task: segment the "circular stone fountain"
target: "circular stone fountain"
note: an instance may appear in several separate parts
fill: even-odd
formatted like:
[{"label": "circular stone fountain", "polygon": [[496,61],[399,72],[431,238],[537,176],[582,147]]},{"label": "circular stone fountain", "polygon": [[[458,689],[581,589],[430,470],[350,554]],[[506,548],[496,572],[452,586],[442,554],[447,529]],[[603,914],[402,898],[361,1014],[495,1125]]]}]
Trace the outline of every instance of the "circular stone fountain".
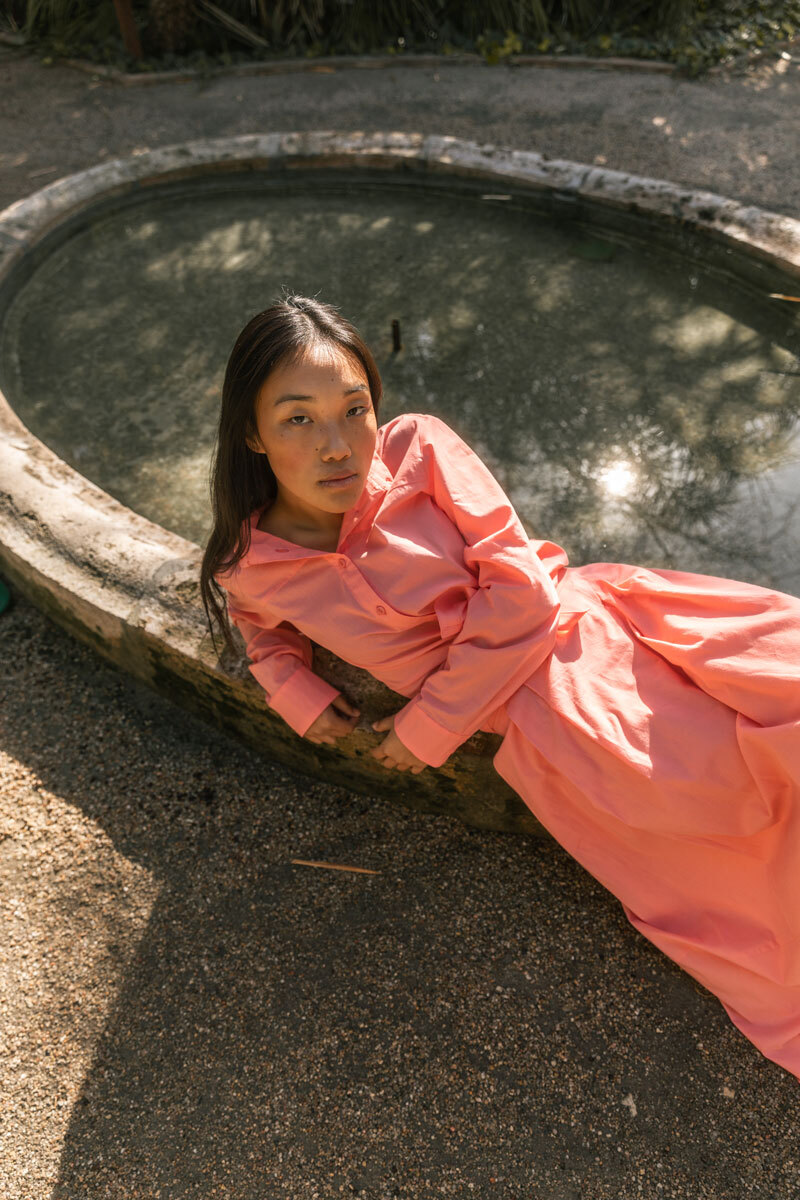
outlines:
[{"label": "circular stone fountain", "polygon": [[[385,771],[364,753],[377,741],[368,721],[398,709],[406,700],[318,648],[314,668],[363,707],[361,728],[334,748],[305,743],[267,709],[244,656],[217,662],[206,630],[197,585],[201,549],[209,530],[208,470],[226,358],[241,327],[286,287],[331,301],[358,326],[375,353],[386,386],[381,422],[403,411],[434,411],[457,429],[493,468],[531,535],[560,542],[573,562],[626,561],[746,579],[800,595],[800,306],[778,297],[800,291],[800,222],[666,183],[451,139],[403,135],[278,134],[189,143],[112,162],[57,182],[0,214],[0,469],[0,563],[5,574],[57,621],[125,669],[264,752],[302,771],[495,829],[538,831],[533,814],[491,769],[499,736],[477,733],[441,768],[413,776]],[[392,322],[399,322],[402,349],[393,347]]]}]

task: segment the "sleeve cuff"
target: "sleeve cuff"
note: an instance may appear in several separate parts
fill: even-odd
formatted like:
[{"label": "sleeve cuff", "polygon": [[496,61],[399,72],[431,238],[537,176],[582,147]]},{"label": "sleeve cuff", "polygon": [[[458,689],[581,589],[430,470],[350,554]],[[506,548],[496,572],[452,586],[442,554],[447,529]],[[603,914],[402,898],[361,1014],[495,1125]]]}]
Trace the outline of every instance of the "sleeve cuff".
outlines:
[{"label": "sleeve cuff", "polygon": [[420,706],[420,697],[416,696],[395,715],[394,730],[401,742],[420,760],[433,767],[441,766],[460,745],[467,739],[468,735],[454,733],[442,726],[427,715]]},{"label": "sleeve cuff", "polygon": [[[302,737],[317,718],[334,699],[341,694],[340,690],[329,684],[301,663],[290,676],[267,700],[268,706],[281,716],[298,735]],[[258,664],[253,664],[249,669],[259,682]]]}]

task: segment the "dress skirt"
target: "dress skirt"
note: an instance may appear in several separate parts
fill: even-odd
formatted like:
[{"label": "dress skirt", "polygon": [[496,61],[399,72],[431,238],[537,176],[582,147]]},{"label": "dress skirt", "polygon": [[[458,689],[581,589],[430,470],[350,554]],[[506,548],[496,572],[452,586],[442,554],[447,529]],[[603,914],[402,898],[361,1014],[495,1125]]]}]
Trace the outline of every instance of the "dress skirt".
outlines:
[{"label": "dress skirt", "polygon": [[800,599],[751,584],[682,572],[603,563],[568,569],[558,586],[563,615],[553,653],[496,715],[495,727],[505,735],[493,765],[561,845],[620,900],[633,926],[720,999],[732,1021],[764,1054],[800,1079]]}]

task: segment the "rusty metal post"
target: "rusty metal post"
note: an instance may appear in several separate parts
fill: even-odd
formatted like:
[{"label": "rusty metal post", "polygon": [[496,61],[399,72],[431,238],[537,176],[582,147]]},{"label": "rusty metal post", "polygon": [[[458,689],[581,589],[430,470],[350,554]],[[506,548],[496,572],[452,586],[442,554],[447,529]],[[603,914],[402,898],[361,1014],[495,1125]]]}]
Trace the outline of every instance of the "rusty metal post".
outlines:
[{"label": "rusty metal post", "polygon": [[133,57],[138,59],[142,58],[142,50],[137,28],[134,21],[132,6],[132,0],[113,0],[125,48]]}]

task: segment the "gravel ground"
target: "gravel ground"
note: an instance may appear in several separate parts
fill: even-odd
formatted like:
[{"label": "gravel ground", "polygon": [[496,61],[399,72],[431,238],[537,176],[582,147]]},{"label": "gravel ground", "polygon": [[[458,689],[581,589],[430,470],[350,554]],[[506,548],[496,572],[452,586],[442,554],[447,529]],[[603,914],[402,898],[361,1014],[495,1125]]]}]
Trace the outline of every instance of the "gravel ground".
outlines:
[{"label": "gravel ground", "polygon": [[[617,902],[554,843],[484,832],[288,774],[109,667],[17,595],[0,620],[0,806],[2,1069],[0,1195],[14,1200],[177,1197],[326,1200],[330,1197],[538,1200],[795,1200],[800,1197],[799,1094],[795,1078],[763,1058],[732,1026],[718,1002],[630,928]],[[695,82],[619,74],[459,68],[268,77],[123,89],[0,47],[0,204],[103,158],[199,136],[293,128],[422,130],[496,141],[705,186],[797,216],[799,72],[763,67],[740,76]],[[356,864],[378,874],[339,872],[292,865],[293,858]]]}]

